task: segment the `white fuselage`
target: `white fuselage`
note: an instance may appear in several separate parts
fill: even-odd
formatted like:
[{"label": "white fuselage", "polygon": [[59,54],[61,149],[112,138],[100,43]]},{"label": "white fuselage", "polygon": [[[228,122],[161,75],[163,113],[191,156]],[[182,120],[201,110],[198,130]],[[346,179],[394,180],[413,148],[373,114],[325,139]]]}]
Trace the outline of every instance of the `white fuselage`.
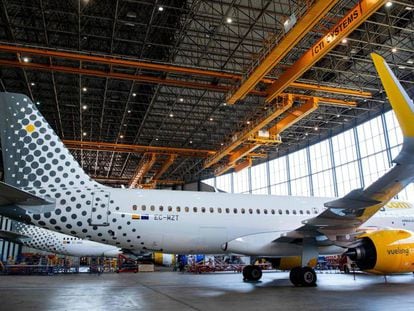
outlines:
[{"label": "white fuselage", "polygon": [[[33,222],[51,229],[128,249],[147,251],[160,251],[179,254],[192,253],[218,254],[224,252],[223,246],[227,242],[247,236],[261,234],[266,238],[275,239],[288,232],[299,228],[304,220],[315,217],[324,210],[324,204],[333,198],[302,197],[193,192],[181,191],[120,189],[103,187],[84,191],[65,189],[61,190],[55,211],[35,216]],[[272,250],[272,256],[291,256],[300,254],[300,247],[282,244]],[[389,227],[398,220],[384,214],[382,218],[375,217],[368,223],[374,227],[377,218],[381,226]],[[337,248],[328,252],[338,252]]]}]

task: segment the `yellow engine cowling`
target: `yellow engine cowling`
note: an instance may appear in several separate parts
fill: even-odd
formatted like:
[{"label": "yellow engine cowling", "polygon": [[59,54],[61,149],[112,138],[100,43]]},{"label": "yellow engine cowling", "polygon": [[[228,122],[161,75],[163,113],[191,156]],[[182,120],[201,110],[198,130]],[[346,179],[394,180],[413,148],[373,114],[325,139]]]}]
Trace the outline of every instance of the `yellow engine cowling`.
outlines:
[{"label": "yellow engine cowling", "polygon": [[368,233],[361,236],[361,245],[357,247],[349,249],[346,254],[350,257],[351,260],[354,260],[360,269],[371,273],[380,274],[386,274],[410,272],[414,272],[414,233],[406,230],[398,229],[391,229],[387,230],[380,230]]},{"label": "yellow engine cowling", "polygon": [[[289,257],[275,258],[271,260],[272,264],[272,265],[275,269],[284,270],[290,270],[296,267],[300,267],[301,265],[301,257],[299,256],[295,256],[293,257]],[[313,258],[306,264],[311,267],[315,267],[317,263],[317,258]]]}]

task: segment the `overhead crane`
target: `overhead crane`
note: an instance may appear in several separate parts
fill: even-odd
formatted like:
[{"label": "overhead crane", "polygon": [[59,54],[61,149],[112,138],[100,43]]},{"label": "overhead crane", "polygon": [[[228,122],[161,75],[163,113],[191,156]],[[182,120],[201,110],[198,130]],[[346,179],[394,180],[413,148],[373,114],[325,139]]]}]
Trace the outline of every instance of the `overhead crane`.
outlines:
[{"label": "overhead crane", "polygon": [[[215,85],[207,83],[195,82],[144,75],[134,75],[117,72],[66,66],[50,65],[41,63],[29,62],[23,62],[22,57],[18,57],[18,60],[0,59],[0,66],[9,66],[36,70],[60,72],[72,74],[83,74],[85,75],[143,82],[154,84],[159,84],[198,89],[207,89],[212,91],[225,92],[232,90],[232,82],[242,80],[243,75],[219,71],[173,65],[132,60],[106,55],[105,56],[93,55],[77,52],[59,51],[36,47],[29,47],[18,45],[10,45],[0,44],[0,51],[12,53],[16,53],[20,56],[25,55],[31,55],[69,59],[78,61],[105,64],[112,66],[118,66],[128,68],[138,68],[147,69],[164,72],[171,72],[188,75],[197,76],[204,76],[227,80],[228,83],[224,85]],[[327,86],[296,82],[291,84],[293,88],[315,91],[339,94],[357,97],[363,97],[365,98],[373,96],[370,92],[366,92],[338,87]],[[263,91],[251,89],[250,94],[266,97],[267,93]],[[260,81],[267,84],[273,84],[276,79],[264,78]]]},{"label": "overhead crane", "polygon": [[139,185],[143,183],[142,182],[145,176],[150,170],[155,163],[156,161],[156,154],[145,154],[144,155],[135,171],[134,175],[131,179],[129,185],[130,188],[135,188]]}]

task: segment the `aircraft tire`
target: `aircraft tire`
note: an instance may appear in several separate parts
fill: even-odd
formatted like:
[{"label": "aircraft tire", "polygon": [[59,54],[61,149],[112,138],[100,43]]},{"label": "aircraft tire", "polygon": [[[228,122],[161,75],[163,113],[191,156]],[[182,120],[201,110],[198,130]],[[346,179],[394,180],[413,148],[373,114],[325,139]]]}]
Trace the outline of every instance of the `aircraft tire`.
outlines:
[{"label": "aircraft tire", "polygon": [[316,286],[317,277],[315,271],[310,267],[302,267],[301,270],[301,285],[305,287],[311,287]]},{"label": "aircraft tire", "polygon": [[261,279],[262,275],[262,269],[258,266],[253,265],[249,265],[243,268],[243,280],[248,281],[257,281]]},{"label": "aircraft tire", "polygon": [[301,283],[301,274],[302,268],[300,267],[295,267],[291,269],[289,276],[291,283],[295,286],[299,286]]}]

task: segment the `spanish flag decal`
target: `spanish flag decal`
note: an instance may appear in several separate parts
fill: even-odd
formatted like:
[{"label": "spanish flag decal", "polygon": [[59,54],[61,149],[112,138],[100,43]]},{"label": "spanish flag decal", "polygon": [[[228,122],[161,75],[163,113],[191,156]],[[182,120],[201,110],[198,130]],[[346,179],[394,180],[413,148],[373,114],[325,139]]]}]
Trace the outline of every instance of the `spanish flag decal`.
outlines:
[{"label": "spanish flag decal", "polygon": [[140,215],[136,214],[132,214],[132,219],[137,220],[141,219],[140,218]]}]

